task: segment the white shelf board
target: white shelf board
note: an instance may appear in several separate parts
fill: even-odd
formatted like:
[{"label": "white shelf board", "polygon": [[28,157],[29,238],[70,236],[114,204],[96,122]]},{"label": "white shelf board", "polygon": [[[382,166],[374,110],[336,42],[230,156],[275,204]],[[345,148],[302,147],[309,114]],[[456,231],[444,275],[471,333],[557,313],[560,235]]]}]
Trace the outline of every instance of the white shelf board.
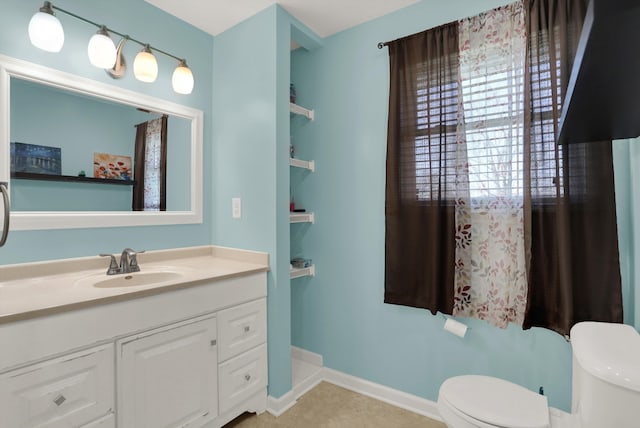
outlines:
[{"label": "white shelf board", "polygon": [[315,223],[315,218],[314,213],[310,212],[306,212],[300,213],[290,212],[290,223]]},{"label": "white shelf board", "polygon": [[312,172],[316,171],[315,170],[315,161],[312,160],[308,161],[292,158],[290,158],[290,166],[295,167],[306,169]]},{"label": "white shelf board", "polygon": [[307,276],[315,276],[315,265],[311,265],[310,267],[304,268],[291,268],[290,273],[290,279],[294,279]]},{"label": "white shelf board", "polygon": [[310,110],[296,104],[292,103],[290,103],[290,112],[294,114],[305,116],[308,119],[312,121],[314,120],[314,110]]}]

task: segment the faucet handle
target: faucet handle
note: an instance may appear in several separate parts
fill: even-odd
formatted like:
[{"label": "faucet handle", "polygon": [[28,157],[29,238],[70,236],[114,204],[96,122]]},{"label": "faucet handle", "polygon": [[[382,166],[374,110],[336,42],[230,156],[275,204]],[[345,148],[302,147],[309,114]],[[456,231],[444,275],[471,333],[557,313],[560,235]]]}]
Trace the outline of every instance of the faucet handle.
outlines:
[{"label": "faucet handle", "polygon": [[129,248],[125,250],[129,256],[129,268],[130,272],[139,272],[140,268],[137,261],[137,254],[144,253],[145,251],[146,250],[135,251]]},{"label": "faucet handle", "polygon": [[110,257],[110,263],[109,267],[107,271],[107,275],[114,275],[120,273],[120,269],[116,260],[115,256],[111,254],[102,254],[102,253],[98,255],[101,257]]}]

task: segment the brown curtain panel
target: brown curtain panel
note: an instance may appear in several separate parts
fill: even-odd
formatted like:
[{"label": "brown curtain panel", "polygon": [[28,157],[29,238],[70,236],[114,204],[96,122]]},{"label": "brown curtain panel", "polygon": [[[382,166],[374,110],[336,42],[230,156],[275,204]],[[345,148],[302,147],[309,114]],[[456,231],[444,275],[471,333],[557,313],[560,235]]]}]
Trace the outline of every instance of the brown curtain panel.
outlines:
[{"label": "brown curtain panel", "polygon": [[433,314],[437,311],[452,313],[454,291],[455,209],[454,193],[456,132],[458,96],[458,24],[455,22],[388,43],[390,62],[390,90],[386,171],[385,302],[429,309]]},{"label": "brown curtain panel", "polygon": [[134,157],[134,177],[135,183],[133,187],[132,208],[133,211],[144,211],[144,180],[145,158],[146,140],[147,122],[146,122],[136,125],[136,133]]},{"label": "brown curtain panel", "polygon": [[163,115],[161,119],[161,128],[160,169],[160,211],[166,211],[166,185],[167,153],[167,139],[168,117],[167,115]]},{"label": "brown curtain panel", "polygon": [[525,84],[525,228],[527,254],[528,294],[524,328],[535,326],[546,327],[567,336],[573,324],[585,320],[622,322],[622,302],[611,142],[587,142],[583,144],[557,145],[558,124],[586,8],[586,0],[529,0],[527,22],[529,40]]}]

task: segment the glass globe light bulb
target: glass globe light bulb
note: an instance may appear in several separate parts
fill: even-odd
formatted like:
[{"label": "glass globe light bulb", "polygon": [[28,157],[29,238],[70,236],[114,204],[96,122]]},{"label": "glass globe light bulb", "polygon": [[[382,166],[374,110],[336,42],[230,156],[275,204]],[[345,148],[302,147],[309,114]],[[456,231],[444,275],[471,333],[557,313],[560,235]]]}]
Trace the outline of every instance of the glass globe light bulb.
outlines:
[{"label": "glass globe light bulb", "polygon": [[33,45],[38,48],[46,51],[55,53],[60,51],[64,43],[64,30],[59,20],[53,15],[53,11],[49,2],[45,2],[44,6],[32,17],[29,23],[28,30],[30,40]]},{"label": "glass globe light bulb", "polygon": [[175,92],[181,94],[189,94],[192,92],[194,85],[194,80],[192,72],[188,66],[187,67],[186,61],[182,60],[176,68],[173,73],[172,78],[172,85]]},{"label": "glass globe light bulb", "polygon": [[102,27],[98,32],[91,37],[88,46],[88,54],[91,64],[99,68],[105,69],[109,69],[113,67],[116,61],[117,54],[116,53],[116,48],[105,27]]},{"label": "glass globe light bulb", "polygon": [[136,78],[141,81],[150,83],[156,80],[158,72],[158,67],[157,62],[148,45],[136,55],[134,62],[134,74]]}]

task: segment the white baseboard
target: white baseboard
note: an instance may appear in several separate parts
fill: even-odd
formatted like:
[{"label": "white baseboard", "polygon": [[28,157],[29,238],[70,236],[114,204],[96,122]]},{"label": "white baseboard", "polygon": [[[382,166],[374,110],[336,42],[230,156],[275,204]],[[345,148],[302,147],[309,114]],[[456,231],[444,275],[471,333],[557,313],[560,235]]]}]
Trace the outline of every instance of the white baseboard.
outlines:
[{"label": "white baseboard", "polygon": [[292,357],[317,366],[319,370],[312,376],[299,384],[293,386],[291,391],[279,398],[268,397],[267,404],[267,411],[277,417],[293,406],[298,398],[322,381],[326,381],[358,393],[427,417],[438,421],[442,421],[435,402],[382,385],[322,366],[323,360],[322,356],[300,348],[292,347]]},{"label": "white baseboard", "polygon": [[379,384],[353,376],[331,369],[325,367],[323,370],[323,380],[353,391],[358,393],[427,417],[439,421],[443,421],[437,409],[437,403],[420,397]]},{"label": "white baseboard", "polygon": [[271,414],[276,417],[281,415],[295,405],[297,401],[293,389],[279,398],[275,398],[271,396],[267,396],[267,412]]},{"label": "white baseboard", "polygon": [[322,355],[297,347],[291,345],[291,358],[293,358],[307,362],[318,367],[323,367],[323,359]]}]

